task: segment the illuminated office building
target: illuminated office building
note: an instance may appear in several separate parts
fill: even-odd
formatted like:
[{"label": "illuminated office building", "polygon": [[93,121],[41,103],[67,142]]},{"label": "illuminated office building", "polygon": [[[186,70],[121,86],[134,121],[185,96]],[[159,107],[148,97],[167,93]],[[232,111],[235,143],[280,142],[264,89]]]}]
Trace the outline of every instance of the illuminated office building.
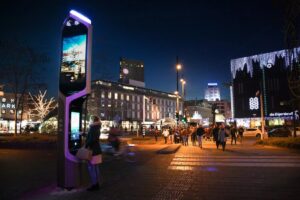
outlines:
[{"label": "illuminated office building", "polygon": [[221,99],[220,95],[220,91],[217,83],[208,83],[207,88],[205,92],[205,99],[208,101],[216,101]]}]

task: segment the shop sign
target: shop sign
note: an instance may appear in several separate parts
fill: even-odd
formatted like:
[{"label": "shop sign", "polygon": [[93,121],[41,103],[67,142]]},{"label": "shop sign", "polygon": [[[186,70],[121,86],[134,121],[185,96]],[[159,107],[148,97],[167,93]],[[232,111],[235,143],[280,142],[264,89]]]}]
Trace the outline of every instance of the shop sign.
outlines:
[{"label": "shop sign", "polygon": [[[293,112],[285,112],[281,113],[275,112],[277,113],[270,113],[270,115],[268,116],[273,117],[293,117]],[[296,119],[299,119],[299,114],[297,109],[295,112],[295,115]]]},{"label": "shop sign", "polygon": [[258,110],[259,108],[259,102],[258,97],[253,97],[249,98],[249,106],[250,110]]}]

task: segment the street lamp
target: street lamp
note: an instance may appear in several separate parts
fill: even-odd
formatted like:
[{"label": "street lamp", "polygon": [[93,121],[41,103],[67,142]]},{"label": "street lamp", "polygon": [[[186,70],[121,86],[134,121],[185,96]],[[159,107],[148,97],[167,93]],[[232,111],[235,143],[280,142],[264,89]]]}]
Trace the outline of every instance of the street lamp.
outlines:
[{"label": "street lamp", "polygon": [[265,125],[264,112],[263,97],[262,92],[258,91],[256,92],[256,96],[259,96],[260,100],[260,104],[261,118],[261,126],[262,130],[261,139],[263,140],[265,132]]}]

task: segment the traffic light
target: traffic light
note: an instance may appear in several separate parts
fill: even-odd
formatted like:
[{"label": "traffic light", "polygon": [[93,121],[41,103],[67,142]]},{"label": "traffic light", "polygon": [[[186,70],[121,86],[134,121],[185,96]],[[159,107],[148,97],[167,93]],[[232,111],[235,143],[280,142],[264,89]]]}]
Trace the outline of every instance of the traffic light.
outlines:
[{"label": "traffic light", "polygon": [[185,123],[187,123],[187,118],[185,117],[183,117],[181,121]]}]

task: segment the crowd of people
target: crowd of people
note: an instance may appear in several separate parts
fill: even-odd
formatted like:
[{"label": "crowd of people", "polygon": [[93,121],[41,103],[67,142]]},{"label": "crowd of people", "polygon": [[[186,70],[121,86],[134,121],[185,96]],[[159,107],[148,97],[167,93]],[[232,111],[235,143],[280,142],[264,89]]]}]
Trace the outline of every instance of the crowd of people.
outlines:
[{"label": "crowd of people", "polygon": [[160,134],[163,136],[165,144],[170,143],[180,143],[185,146],[189,146],[189,140],[193,146],[198,146],[202,149],[203,148],[202,141],[203,139],[208,140],[212,140],[215,142],[217,150],[221,146],[223,151],[225,151],[226,143],[228,138],[231,137],[231,145],[236,144],[239,137],[241,144],[242,142],[244,129],[241,127],[238,128],[234,125],[228,126],[223,123],[221,124],[216,124],[212,126],[205,128],[200,124],[193,126],[182,127],[182,126],[172,128],[168,127],[162,128],[162,131],[160,131],[156,128],[154,132],[155,140],[157,141]]}]

